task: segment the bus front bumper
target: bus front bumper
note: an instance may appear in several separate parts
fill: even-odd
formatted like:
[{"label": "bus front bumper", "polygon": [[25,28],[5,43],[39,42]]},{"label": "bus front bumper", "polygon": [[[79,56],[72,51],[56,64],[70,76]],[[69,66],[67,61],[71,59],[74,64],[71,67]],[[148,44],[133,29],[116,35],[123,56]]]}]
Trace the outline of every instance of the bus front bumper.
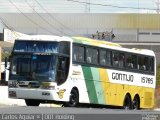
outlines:
[{"label": "bus front bumper", "polygon": [[53,101],[51,100],[58,101],[68,101],[69,99],[69,95],[66,91],[61,89],[62,90],[54,90],[38,89],[33,89],[17,88],[9,88],[8,90],[8,94],[9,98],[22,99],[32,99],[45,100],[49,100]]}]

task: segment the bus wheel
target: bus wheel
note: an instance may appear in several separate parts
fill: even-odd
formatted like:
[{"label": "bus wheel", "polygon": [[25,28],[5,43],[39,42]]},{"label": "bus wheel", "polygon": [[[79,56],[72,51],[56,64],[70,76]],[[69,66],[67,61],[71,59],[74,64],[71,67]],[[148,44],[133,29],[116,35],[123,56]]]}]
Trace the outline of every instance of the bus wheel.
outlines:
[{"label": "bus wheel", "polygon": [[76,107],[78,105],[79,101],[79,96],[77,90],[73,89],[70,94],[70,98],[68,104],[67,102],[65,106],[70,107]]},{"label": "bus wheel", "polygon": [[41,103],[37,100],[33,100],[25,99],[25,102],[27,106],[39,106],[40,104]]},{"label": "bus wheel", "polygon": [[134,110],[138,110],[140,107],[140,101],[138,96],[135,96],[132,103],[134,103],[132,105]]},{"label": "bus wheel", "polygon": [[128,95],[126,95],[124,100],[123,107],[124,109],[129,110],[131,109],[132,104],[130,103],[132,103],[131,100],[130,96]]}]

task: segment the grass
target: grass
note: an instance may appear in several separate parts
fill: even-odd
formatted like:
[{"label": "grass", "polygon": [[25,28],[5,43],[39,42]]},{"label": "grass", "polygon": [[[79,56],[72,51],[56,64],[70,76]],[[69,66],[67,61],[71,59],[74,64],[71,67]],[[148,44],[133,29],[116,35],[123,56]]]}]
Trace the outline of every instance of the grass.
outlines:
[{"label": "grass", "polygon": [[160,86],[157,86],[155,92],[155,108],[160,108]]}]

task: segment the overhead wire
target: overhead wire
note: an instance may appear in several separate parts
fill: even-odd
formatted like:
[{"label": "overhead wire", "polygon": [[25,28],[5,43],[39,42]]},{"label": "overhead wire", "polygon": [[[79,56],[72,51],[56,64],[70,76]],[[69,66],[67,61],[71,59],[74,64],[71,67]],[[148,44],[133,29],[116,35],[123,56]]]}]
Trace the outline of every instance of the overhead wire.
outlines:
[{"label": "overhead wire", "polygon": [[4,21],[2,17],[0,17],[1,22],[4,26],[12,31],[16,30],[14,28],[7,25],[5,21]]},{"label": "overhead wire", "polygon": [[1,23],[9,30],[16,36],[18,35],[19,36],[21,35],[19,33],[15,31],[15,28],[8,26],[2,17],[0,17]]},{"label": "overhead wire", "polygon": [[37,23],[31,19],[29,18],[31,17],[29,17],[20,10],[16,5],[17,4],[15,4],[10,0],[8,0],[20,13],[21,14],[29,20],[29,21],[38,26],[42,29],[43,29],[48,32],[52,34],[56,34],[54,33],[51,31],[50,31],[47,29],[41,26]]},{"label": "overhead wire", "polygon": [[34,1],[45,11],[48,15],[49,16],[58,23],[65,28],[67,28],[67,30],[69,30],[74,33],[78,34],[80,33],[78,33],[67,26],[62,23],[54,17],[53,18],[52,14],[49,13],[37,0]]},{"label": "overhead wire", "polygon": [[[56,26],[54,26],[45,19],[32,7],[27,1],[28,0],[25,0],[25,1],[30,8],[41,18],[44,22],[50,26],[51,26],[57,31],[61,33],[62,31],[59,30],[54,27]],[[66,35],[68,34],[63,33]]]},{"label": "overhead wire", "polygon": [[[66,0],[66,1],[78,3],[85,4],[95,5],[102,6],[106,6],[118,8],[122,8],[133,9],[140,9],[151,10],[155,10],[153,11],[157,10],[159,10],[154,8],[149,8],[145,7],[147,8],[143,7],[134,7],[128,6],[130,7],[126,6],[120,6],[111,4],[107,4],[97,3],[89,2],[77,0]],[[43,7],[43,10],[48,11],[36,0],[33,1],[35,1],[42,7]],[[0,5],[3,6],[9,6],[11,5],[5,4]],[[22,6],[25,7],[27,6]],[[22,7],[21,5],[20,7]]]},{"label": "overhead wire", "polygon": [[109,4],[104,4],[98,3],[88,2],[76,0],[66,0],[68,1],[78,3],[85,4],[96,5],[101,6],[105,6],[117,8],[130,9],[135,9],[140,10],[138,9],[147,10],[154,10],[154,11],[159,9],[149,8],[137,7],[133,7],[121,6]]}]

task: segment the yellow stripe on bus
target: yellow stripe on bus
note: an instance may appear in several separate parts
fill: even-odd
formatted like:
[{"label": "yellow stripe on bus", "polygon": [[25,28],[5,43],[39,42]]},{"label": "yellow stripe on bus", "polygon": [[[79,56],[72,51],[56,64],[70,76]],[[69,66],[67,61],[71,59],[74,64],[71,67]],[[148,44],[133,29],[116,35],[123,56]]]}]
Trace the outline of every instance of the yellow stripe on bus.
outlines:
[{"label": "yellow stripe on bus", "polygon": [[106,70],[106,69],[99,68],[100,79],[102,84],[103,91],[104,97],[105,95],[105,100],[106,104],[108,104],[109,98],[108,94],[107,96],[108,92],[109,84],[109,79],[108,74]]},{"label": "yellow stripe on bus", "polygon": [[119,44],[106,41],[98,40],[88,38],[80,37],[72,37],[75,39],[81,40],[83,42],[87,42],[92,45],[98,46],[103,45],[116,46],[121,47]]}]

